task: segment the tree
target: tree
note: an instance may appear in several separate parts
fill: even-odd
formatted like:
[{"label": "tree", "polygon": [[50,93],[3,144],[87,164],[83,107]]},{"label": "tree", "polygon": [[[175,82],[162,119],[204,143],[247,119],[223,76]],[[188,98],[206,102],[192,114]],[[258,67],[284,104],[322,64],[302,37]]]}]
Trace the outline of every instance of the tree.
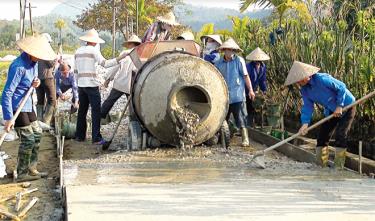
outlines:
[{"label": "tree", "polygon": [[62,29],[66,27],[66,24],[64,20],[63,19],[59,19],[54,23],[55,27],[59,30],[59,43],[62,44]]},{"label": "tree", "polygon": [[305,21],[310,21],[312,18],[307,6],[302,0],[241,0],[241,4],[240,11],[243,12],[252,4],[257,4],[265,8],[273,6],[276,9],[274,9],[278,16],[279,24],[280,28],[282,24],[282,20],[284,16],[289,10],[293,10],[298,13],[299,16]]},{"label": "tree", "polygon": [[[82,13],[74,23],[76,25],[84,30],[94,28],[100,31],[112,31],[112,6],[113,0],[100,0],[94,4],[90,4],[88,8],[82,12]],[[143,33],[154,20],[156,17],[166,13],[172,9],[173,5],[178,3],[178,0],[146,0],[138,0],[139,32]],[[126,40],[130,32],[136,28],[136,0],[128,1],[120,0],[115,0],[116,13],[116,30],[119,30]]]}]

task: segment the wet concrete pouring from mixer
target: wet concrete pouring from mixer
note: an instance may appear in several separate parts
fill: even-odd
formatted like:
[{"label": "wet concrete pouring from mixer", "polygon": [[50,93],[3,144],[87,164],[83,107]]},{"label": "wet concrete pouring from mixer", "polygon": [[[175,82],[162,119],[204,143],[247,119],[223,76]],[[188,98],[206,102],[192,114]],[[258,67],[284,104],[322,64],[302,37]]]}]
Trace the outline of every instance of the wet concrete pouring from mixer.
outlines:
[{"label": "wet concrete pouring from mixer", "polygon": [[67,189],[68,220],[178,220],[274,220],[299,220],[309,214],[313,219],[350,220],[368,220],[375,215],[375,191],[374,193],[375,182],[348,171],[338,171],[331,169],[322,169],[313,164],[294,161],[276,152],[271,152],[266,156],[267,168],[263,170],[249,164],[247,154],[263,147],[254,141],[249,148],[240,147],[240,137],[235,137],[232,141],[231,150],[227,151],[218,146],[213,147],[199,146],[183,150],[179,148],[159,148],[136,152],[121,151],[97,154],[95,148],[70,141],[67,145],[67,155],[64,164],[64,176]]},{"label": "wet concrete pouring from mixer", "polygon": [[191,109],[185,108],[177,108],[174,112],[174,117],[175,115],[177,123],[176,121],[177,128],[176,126],[176,131],[179,135],[180,143],[180,148],[184,150],[186,146],[186,148],[190,148],[192,147],[195,140],[195,138],[197,134],[197,128],[199,124],[200,118],[198,114],[194,113]]}]

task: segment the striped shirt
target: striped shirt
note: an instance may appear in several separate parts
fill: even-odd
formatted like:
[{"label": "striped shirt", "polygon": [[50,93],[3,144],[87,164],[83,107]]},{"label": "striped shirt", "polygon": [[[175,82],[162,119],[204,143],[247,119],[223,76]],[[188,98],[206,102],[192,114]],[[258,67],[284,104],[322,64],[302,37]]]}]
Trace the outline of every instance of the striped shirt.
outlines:
[{"label": "striped shirt", "polygon": [[111,67],[118,64],[117,59],[106,60],[102,55],[100,51],[93,46],[87,45],[88,46],[83,46],[78,49],[75,54],[75,66],[74,64],[75,69],[74,71],[77,75],[77,81],[78,87],[96,87],[101,85],[101,81],[97,73],[96,66],[97,64],[106,68]]}]

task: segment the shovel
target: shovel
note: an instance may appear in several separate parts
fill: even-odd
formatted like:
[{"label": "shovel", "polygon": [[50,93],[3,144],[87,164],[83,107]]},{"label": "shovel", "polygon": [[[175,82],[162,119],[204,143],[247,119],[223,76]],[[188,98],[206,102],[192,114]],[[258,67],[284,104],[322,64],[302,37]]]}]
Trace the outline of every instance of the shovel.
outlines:
[{"label": "shovel", "polygon": [[[257,151],[254,155],[250,156],[251,158],[249,163],[254,162],[262,168],[265,169],[265,162],[264,157],[265,153],[266,153],[279,147],[300,136],[301,135],[300,131],[292,136],[273,145],[272,146],[260,151]],[[375,96],[375,91],[373,91],[355,102],[343,108],[343,112],[344,112],[353,107],[360,104],[365,102],[367,100]],[[306,129],[306,133],[311,130],[319,126],[333,118],[334,118],[334,114],[331,114],[312,125]]]},{"label": "shovel", "polygon": [[[10,121],[12,122],[16,122],[15,121],[20,113],[25,104],[27,100],[30,96],[33,91],[34,88],[31,86],[28,90],[26,94],[23,98],[21,102],[14,115],[13,116]],[[8,132],[7,133],[4,129],[4,133],[1,135],[0,140],[0,148],[2,144]]]},{"label": "shovel", "polygon": [[132,98],[132,95],[129,96],[123,111],[120,116],[120,118],[117,123],[116,127],[113,133],[112,134],[111,139],[102,146],[102,150],[106,150],[109,149],[110,146],[116,134],[120,124],[126,111],[127,110],[129,105]]}]

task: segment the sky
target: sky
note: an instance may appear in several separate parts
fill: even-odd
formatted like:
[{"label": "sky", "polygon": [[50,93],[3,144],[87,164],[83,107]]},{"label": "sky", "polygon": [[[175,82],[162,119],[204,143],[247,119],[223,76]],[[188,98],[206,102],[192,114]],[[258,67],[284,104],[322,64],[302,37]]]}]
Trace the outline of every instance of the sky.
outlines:
[{"label": "sky", "polygon": [[[239,9],[240,0],[183,0],[184,2],[189,4],[207,7],[219,7],[235,9]],[[0,19],[5,19],[10,20],[15,19],[19,19],[19,0],[0,0]],[[42,16],[48,14],[53,8],[66,0],[30,0],[33,5],[38,6],[32,10],[33,16]],[[83,7],[82,5],[78,7]]]}]

